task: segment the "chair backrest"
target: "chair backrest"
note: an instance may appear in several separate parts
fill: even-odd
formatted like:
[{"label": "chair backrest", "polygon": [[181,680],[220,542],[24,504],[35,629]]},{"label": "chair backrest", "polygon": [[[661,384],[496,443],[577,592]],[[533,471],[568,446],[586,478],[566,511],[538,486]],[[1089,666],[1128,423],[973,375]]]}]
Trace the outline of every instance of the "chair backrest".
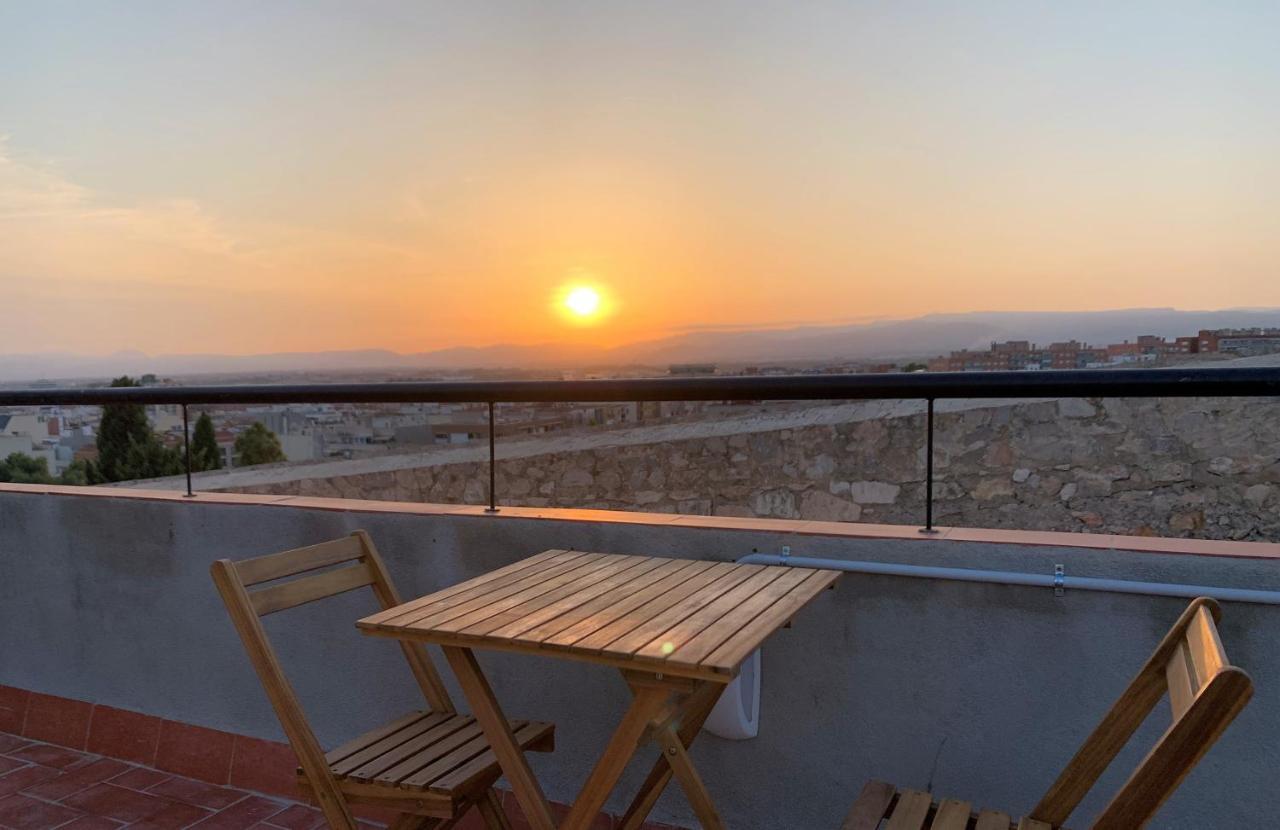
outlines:
[{"label": "chair backrest", "polygon": [[[234,562],[223,558],[212,565],[212,576],[260,680],[321,807],[332,827],[355,827],[354,820],[325,759],[323,751],[307,721],[296,694],[288,682],[259,618],[369,585],[384,610],[400,604],[400,598],[367,532],[357,531],[346,537],[306,547]],[[445,712],[456,711],[430,657],[420,644],[400,643],[411,670],[432,710]]]},{"label": "chair backrest", "polygon": [[1189,605],[1149,659],[1029,816],[1056,827],[1065,822],[1100,776],[1167,692],[1172,711],[1172,723],[1091,826],[1095,830],[1132,830],[1146,824],[1246,704],[1254,692],[1249,674],[1229,663],[1216,628],[1222,614],[1217,602],[1209,598],[1198,598]]}]

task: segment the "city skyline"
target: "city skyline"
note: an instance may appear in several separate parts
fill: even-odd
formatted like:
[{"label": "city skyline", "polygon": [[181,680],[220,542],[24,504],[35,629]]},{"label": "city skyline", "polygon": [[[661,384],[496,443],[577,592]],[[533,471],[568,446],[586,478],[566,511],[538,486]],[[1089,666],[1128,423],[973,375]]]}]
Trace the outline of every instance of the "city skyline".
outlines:
[{"label": "city skyline", "polygon": [[[1215,10],[1172,4],[1083,5],[1045,10],[1000,3],[963,13],[936,5],[884,8],[823,4],[777,9],[714,4],[653,10],[582,5],[252,6],[44,4],[0,9],[0,224],[0,286],[10,310],[8,352],[216,352],[230,354],[382,348],[406,353],[501,343],[609,348],[690,331],[908,318],[940,311],[1280,307],[1280,160],[1272,149],[1280,128],[1280,59],[1272,49],[1280,12],[1262,3]],[[595,287],[609,310],[593,325],[572,325],[557,310],[569,287]]]}]

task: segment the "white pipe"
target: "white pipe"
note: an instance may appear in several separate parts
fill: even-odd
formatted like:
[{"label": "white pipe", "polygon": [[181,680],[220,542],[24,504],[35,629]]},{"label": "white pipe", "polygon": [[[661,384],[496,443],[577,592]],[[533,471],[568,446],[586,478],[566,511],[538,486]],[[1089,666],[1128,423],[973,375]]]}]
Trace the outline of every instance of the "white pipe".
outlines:
[{"label": "white pipe", "polygon": [[1188,598],[1206,596],[1225,601],[1280,605],[1280,591],[1271,591],[1085,577],[1073,577],[1062,575],[901,564],[891,563],[774,555],[756,553],[738,559],[738,563],[780,565],[882,575],[1010,585],[1071,589]]}]

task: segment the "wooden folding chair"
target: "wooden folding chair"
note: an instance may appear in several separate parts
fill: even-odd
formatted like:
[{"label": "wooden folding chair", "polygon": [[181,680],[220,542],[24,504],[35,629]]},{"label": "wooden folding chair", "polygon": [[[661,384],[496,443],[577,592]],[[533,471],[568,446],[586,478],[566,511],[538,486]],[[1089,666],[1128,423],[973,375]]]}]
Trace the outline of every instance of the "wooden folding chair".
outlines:
[{"label": "wooden folding chair", "polygon": [[[320,806],[331,828],[355,830],[350,804],[371,804],[400,812],[395,829],[451,827],[474,804],[489,828],[506,830],[509,826],[492,786],[502,772],[481,729],[472,717],[458,714],[424,646],[403,641],[400,645],[430,709],[411,713],[325,753],[313,733],[262,627],[262,616],[370,585],[383,610],[402,603],[367,532],[358,531],[345,538],[238,562],[222,559],[212,565],[212,576],[298,760],[299,788]],[[550,752],[554,739],[554,724],[513,720],[510,725],[524,749]]]},{"label": "wooden folding chair", "polygon": [[[1016,824],[1017,830],[1058,830],[1167,691],[1174,718],[1171,725],[1090,827],[1094,830],[1134,830],[1145,826],[1252,697],[1252,679],[1242,670],[1229,664],[1215,625],[1222,615],[1217,601],[1202,597],[1192,602],[1036,807]],[[867,783],[842,825],[842,830],[876,830],[885,819],[890,830],[1008,830],[1015,826],[1007,813],[988,809],[974,815],[969,803],[951,799],[935,801],[929,793],[895,787],[878,780]]]}]

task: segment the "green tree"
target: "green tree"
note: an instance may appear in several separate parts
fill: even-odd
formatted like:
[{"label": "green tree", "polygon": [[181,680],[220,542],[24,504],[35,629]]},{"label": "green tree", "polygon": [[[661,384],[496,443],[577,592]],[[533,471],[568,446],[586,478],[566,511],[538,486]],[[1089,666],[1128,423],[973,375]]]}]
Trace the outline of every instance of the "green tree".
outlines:
[{"label": "green tree", "polygon": [[239,466],[245,466],[281,462],[286,460],[282,447],[276,435],[261,422],[256,422],[237,437],[234,448]]},{"label": "green tree", "polygon": [[194,428],[191,446],[191,460],[193,472],[222,469],[222,454],[217,444],[216,436],[213,423],[208,413],[201,413]]},{"label": "green tree", "polygon": [[102,482],[93,463],[82,459],[77,459],[62,473],[59,479],[59,483],[66,485],[84,486]]},{"label": "green tree", "polygon": [[[108,404],[103,407],[103,414],[96,441],[99,452],[97,471],[104,481],[110,482],[175,475],[184,471],[181,456],[177,451],[163,446],[152,431],[142,404]],[[111,387],[133,387],[141,385],[126,375],[112,380]]]},{"label": "green tree", "polygon": [[0,462],[0,482],[35,484],[52,484],[54,480],[49,471],[46,459],[33,457],[20,452],[14,452]]},{"label": "green tree", "polygon": [[909,362],[902,367],[900,371],[908,373],[913,372],[923,371],[927,370],[927,364],[916,362]]}]

